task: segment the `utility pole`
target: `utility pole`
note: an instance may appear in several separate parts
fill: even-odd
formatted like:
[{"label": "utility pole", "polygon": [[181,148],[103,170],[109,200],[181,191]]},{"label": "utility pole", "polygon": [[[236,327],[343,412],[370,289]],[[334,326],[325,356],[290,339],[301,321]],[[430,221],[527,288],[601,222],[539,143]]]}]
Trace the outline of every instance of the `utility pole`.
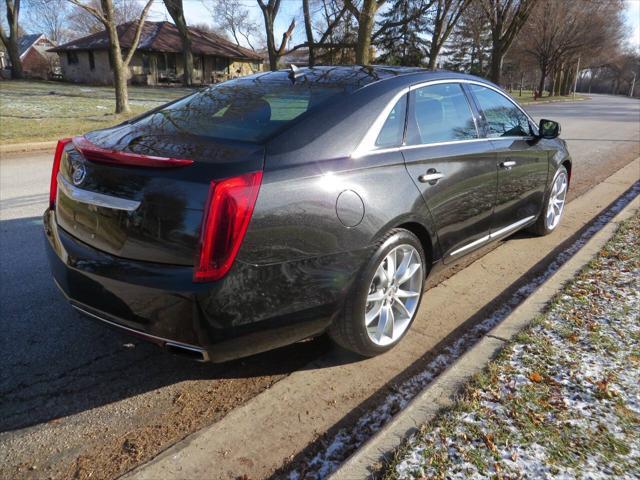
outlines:
[{"label": "utility pole", "polygon": [[633,97],[635,85],[636,79],[636,74],[637,73],[633,72],[633,81],[632,79],[629,95],[629,97]]},{"label": "utility pole", "polygon": [[579,55],[576,70],[576,74],[574,83],[573,96],[572,98],[575,100],[576,92],[577,88],[578,78],[580,70],[580,62],[581,58]]}]

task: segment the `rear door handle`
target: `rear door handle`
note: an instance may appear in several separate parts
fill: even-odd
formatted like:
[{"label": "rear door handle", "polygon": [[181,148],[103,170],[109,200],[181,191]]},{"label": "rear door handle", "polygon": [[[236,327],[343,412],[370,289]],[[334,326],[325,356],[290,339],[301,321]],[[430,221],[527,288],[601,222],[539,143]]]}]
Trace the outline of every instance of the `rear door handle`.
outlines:
[{"label": "rear door handle", "polygon": [[423,183],[429,183],[433,185],[438,182],[437,181],[441,179],[446,175],[442,174],[444,173],[438,172],[434,169],[429,169],[426,174],[419,176],[419,181]]},{"label": "rear door handle", "polygon": [[501,162],[499,165],[500,167],[505,169],[509,169],[516,165],[516,162],[511,160],[506,160],[508,161]]}]

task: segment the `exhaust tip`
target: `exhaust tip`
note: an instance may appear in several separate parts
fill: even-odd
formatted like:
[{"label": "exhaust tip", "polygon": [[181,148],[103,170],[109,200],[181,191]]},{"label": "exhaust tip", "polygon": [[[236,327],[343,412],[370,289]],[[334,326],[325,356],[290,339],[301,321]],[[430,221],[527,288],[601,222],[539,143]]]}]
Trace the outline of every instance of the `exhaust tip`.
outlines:
[{"label": "exhaust tip", "polygon": [[172,342],[166,342],[164,346],[170,353],[186,358],[200,362],[205,362],[209,361],[209,356],[206,350],[201,349],[194,347]]}]

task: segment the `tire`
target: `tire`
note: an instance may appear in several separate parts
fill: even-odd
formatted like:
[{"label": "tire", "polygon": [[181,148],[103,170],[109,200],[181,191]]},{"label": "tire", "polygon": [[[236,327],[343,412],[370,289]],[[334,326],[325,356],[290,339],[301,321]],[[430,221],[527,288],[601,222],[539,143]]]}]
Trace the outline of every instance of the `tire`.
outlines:
[{"label": "tire", "polygon": [[[418,238],[412,232],[402,229],[394,229],[385,235],[379,242],[375,251],[360,272],[346,300],[342,311],[330,327],[328,332],[331,339],[341,347],[366,357],[371,357],[386,352],[399,343],[409,329],[417,314],[422,298],[425,279],[428,272],[423,248]],[[390,266],[394,257],[397,264],[392,282],[388,281]],[[404,282],[402,272],[407,276],[413,272]],[[404,259],[408,268],[402,269]]]},{"label": "tire", "polygon": [[[566,197],[569,185],[567,169],[562,165],[557,169],[552,182],[545,196],[543,207],[535,224],[527,229],[532,233],[539,236],[544,236],[553,232],[560,223],[566,202]],[[554,221],[550,222],[550,209],[553,209],[554,213],[553,217]],[[561,185],[563,185],[561,193],[557,190]],[[556,209],[551,205],[555,203]]]}]

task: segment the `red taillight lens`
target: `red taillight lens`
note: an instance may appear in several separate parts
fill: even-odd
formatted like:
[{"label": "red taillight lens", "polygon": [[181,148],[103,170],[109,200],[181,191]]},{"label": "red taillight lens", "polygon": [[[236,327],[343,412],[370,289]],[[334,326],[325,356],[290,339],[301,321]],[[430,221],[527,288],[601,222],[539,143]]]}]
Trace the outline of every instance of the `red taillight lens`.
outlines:
[{"label": "red taillight lens", "polygon": [[213,181],[210,185],[208,201],[205,208],[200,239],[199,253],[196,259],[196,264],[194,272],[194,282],[203,282],[217,280],[223,277],[231,267],[239,249],[251,218],[262,180],[262,172],[255,172],[218,181]]},{"label": "red taillight lens", "polygon": [[71,140],[70,138],[66,138],[58,141],[55,151],[50,184],[50,200],[49,207],[54,208],[57,195],[57,177],[60,167],[63,152],[65,147]]}]

